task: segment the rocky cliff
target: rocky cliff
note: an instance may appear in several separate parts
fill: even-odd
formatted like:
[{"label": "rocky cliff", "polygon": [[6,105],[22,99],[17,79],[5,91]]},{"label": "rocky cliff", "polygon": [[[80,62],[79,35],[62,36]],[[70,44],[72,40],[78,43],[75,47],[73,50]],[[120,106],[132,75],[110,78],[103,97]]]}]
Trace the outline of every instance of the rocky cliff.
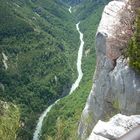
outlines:
[{"label": "rocky cliff", "polygon": [[128,41],[132,33],[132,22],[133,13],[129,4],[128,0],[117,0],[109,3],[105,8],[98,29],[96,36],[96,57],[97,55],[96,70],[94,76],[93,82],[93,86],[82,114],[78,132],[81,139],[85,139],[91,132],[98,120],[107,120],[114,115],[118,113],[125,114],[125,115],[140,114],[140,75],[135,72],[134,70],[129,67],[128,63],[129,59],[127,59],[123,56],[124,52],[128,45]]},{"label": "rocky cliff", "polygon": [[[116,115],[109,120],[108,122],[104,122],[99,120],[98,122],[92,131],[92,132],[89,137],[88,140],[112,140],[117,139],[121,137],[125,134],[129,133],[131,129],[131,133],[133,129],[139,125],[140,125],[140,115],[125,116],[125,115],[118,114]],[[135,140],[133,139],[135,138],[131,139],[131,140]]]}]

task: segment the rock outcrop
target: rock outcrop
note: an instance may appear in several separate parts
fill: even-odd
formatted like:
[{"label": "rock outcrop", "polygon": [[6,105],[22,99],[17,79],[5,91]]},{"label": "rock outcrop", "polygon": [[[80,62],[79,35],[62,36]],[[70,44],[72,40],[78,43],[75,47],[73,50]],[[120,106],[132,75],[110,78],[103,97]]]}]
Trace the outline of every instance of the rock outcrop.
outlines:
[{"label": "rock outcrop", "polygon": [[85,107],[82,114],[78,132],[81,139],[85,140],[88,137],[98,120],[106,120],[116,114],[119,113],[127,115],[140,114],[140,75],[135,72],[134,70],[129,67],[128,62],[130,60],[123,58],[123,51],[127,46],[127,41],[126,41],[129,37],[131,33],[131,21],[128,21],[131,19],[132,13],[128,0],[116,0],[111,2],[105,7],[99,27],[96,36],[96,53],[97,57],[96,68],[93,81],[93,86]]},{"label": "rock outcrop", "polygon": [[107,122],[104,122],[99,120],[98,122],[92,131],[91,135],[89,136],[88,140],[108,140],[117,139],[119,138],[137,126],[140,125],[140,115],[125,116],[125,115],[118,114],[116,115]]},{"label": "rock outcrop", "polygon": [[8,57],[3,53],[2,52],[3,60],[2,59],[4,66],[6,70],[8,69],[7,60],[8,62]]}]

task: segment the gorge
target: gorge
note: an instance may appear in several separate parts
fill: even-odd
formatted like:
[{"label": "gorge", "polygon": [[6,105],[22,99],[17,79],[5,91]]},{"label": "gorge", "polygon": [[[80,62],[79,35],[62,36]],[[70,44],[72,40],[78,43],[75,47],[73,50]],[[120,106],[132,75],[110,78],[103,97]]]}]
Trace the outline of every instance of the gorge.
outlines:
[{"label": "gorge", "polygon": [[0,123],[0,140],[54,140],[106,140],[117,139],[125,134],[135,127],[140,125],[140,60],[139,62],[140,54],[139,43],[140,31],[140,2],[137,0],[53,0],[33,0],[29,1],[25,0],[17,1],[19,0],[6,1],[1,1],[0,10]]},{"label": "gorge", "polygon": [[[83,35],[80,30],[79,27],[80,22],[76,24],[76,28],[79,33],[80,37],[80,46],[78,51],[77,64],[77,69],[78,77],[74,83],[73,83],[69,93],[70,96],[76,89],[76,87],[77,89],[79,85],[83,75],[81,66],[82,62],[83,48],[84,46]],[[58,103],[61,99],[61,98],[57,100],[53,103],[53,104],[48,107],[40,117],[37,124],[35,131],[33,135],[33,140],[39,140],[39,139],[41,135],[41,131],[43,123],[44,118],[48,115],[46,114],[50,112],[52,107]],[[70,6],[69,12],[71,13],[71,8]]]}]

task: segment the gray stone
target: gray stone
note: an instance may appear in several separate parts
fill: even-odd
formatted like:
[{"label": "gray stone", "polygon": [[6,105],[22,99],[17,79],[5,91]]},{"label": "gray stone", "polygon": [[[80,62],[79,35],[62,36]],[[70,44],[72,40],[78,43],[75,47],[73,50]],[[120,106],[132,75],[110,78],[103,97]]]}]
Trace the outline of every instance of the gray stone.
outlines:
[{"label": "gray stone", "polygon": [[108,122],[104,122],[99,120],[98,122],[92,131],[92,132],[89,137],[88,140],[108,140],[117,139],[121,137],[122,136],[127,133],[134,128],[140,125],[140,115],[137,115],[127,116],[120,114],[118,114],[116,115],[109,120]]},{"label": "gray stone", "polygon": [[81,116],[81,120],[79,125],[78,134],[80,139],[85,140],[90,134],[93,128],[98,121],[99,120],[106,120],[119,112],[126,115],[140,114],[140,76],[133,70],[129,67],[128,62],[129,61],[122,56],[122,52],[120,50],[125,47],[117,40],[118,38],[115,33],[117,32],[118,27],[124,27],[124,32],[122,28],[120,32],[126,33],[125,29],[128,29],[121,22],[123,15],[122,13],[127,11],[129,6],[127,0],[120,0],[118,1],[116,0],[111,2],[105,7],[100,24],[99,25],[98,30],[96,36],[96,54],[97,56],[96,69],[93,80],[93,85],[90,93],[85,107]]}]

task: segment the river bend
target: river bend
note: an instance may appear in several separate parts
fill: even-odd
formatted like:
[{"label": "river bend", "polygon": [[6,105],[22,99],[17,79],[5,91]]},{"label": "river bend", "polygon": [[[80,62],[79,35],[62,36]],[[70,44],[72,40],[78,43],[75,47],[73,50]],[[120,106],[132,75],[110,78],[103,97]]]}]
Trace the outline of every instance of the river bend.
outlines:
[{"label": "river bend", "polygon": [[[72,85],[71,89],[68,95],[68,96],[73,93],[76,89],[77,87],[78,89],[81,79],[82,81],[83,74],[81,66],[82,64],[82,58],[84,45],[83,34],[80,30],[79,26],[80,24],[80,22],[76,24],[76,28],[80,36],[80,44],[78,52],[77,63],[77,68],[78,76],[76,80]],[[54,105],[58,103],[60,100],[59,98],[57,101],[56,101],[51,105],[43,112],[39,118],[38,122],[37,123],[37,127],[36,125],[35,131],[33,135],[33,140],[39,140],[39,139],[41,135],[41,131],[43,123],[43,121],[46,116],[50,111]],[[71,12],[70,13],[71,9],[71,7],[69,10],[70,14]]]}]

